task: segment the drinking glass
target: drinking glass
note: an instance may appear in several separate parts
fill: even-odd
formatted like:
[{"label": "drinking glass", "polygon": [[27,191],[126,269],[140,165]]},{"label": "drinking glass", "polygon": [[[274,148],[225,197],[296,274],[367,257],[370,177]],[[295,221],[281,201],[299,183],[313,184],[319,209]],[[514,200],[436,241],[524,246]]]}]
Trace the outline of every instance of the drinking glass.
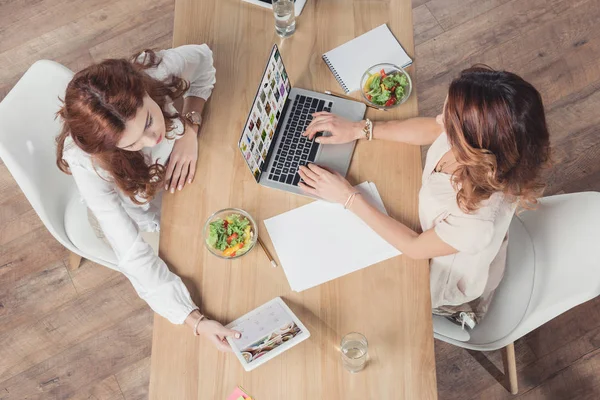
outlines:
[{"label": "drinking glass", "polygon": [[291,36],[295,31],[296,27],[294,3],[294,0],[273,0],[272,3],[275,20],[275,28],[276,32],[280,37],[285,38]]},{"label": "drinking glass", "polygon": [[341,349],[343,365],[349,372],[354,373],[361,371],[364,367],[367,361],[368,343],[366,337],[359,333],[353,332],[343,336],[341,343]]}]

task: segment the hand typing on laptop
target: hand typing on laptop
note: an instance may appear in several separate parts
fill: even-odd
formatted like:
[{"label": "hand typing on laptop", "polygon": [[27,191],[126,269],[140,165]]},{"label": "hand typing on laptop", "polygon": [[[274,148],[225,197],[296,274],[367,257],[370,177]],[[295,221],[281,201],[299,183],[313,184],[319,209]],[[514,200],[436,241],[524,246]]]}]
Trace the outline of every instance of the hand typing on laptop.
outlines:
[{"label": "hand typing on laptop", "polygon": [[363,129],[366,124],[362,121],[350,121],[329,112],[318,112],[313,114],[313,119],[302,136],[304,136],[311,140],[320,132],[330,132],[329,136],[317,137],[316,142],[323,144],[340,144],[349,143],[364,137]]}]

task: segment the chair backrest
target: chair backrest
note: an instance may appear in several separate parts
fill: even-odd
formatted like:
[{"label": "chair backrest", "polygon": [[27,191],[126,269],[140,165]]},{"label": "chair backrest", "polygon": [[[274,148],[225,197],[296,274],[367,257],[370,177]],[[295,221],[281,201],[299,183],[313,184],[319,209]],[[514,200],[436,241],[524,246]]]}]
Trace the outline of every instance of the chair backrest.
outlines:
[{"label": "chair backrest", "polygon": [[32,65],[15,86],[0,103],[0,156],[17,183],[48,230],[67,248],[73,247],[64,230],[64,217],[67,203],[77,189],[73,179],[59,170],[56,165],[56,150],[55,139],[61,129],[61,122],[54,116],[60,107],[60,98],[64,97],[67,85],[74,73],[58,63],[46,60],[41,60]]},{"label": "chair backrest", "polygon": [[539,210],[525,213],[520,217],[532,240],[535,253],[535,282],[527,313],[517,328],[510,335],[511,342],[521,337],[568,310],[600,295],[600,260],[598,246],[600,235],[600,192],[583,192],[549,197],[542,199]]},{"label": "chair backrest", "polygon": [[441,335],[436,331],[436,337],[459,346],[479,350],[494,350],[504,347],[566,311],[595,297],[600,295],[600,259],[597,251],[600,221],[600,192],[585,192],[542,198],[537,210],[524,212],[513,219],[509,232],[508,254],[505,275],[484,319],[470,334],[470,339],[464,340],[451,332]]}]

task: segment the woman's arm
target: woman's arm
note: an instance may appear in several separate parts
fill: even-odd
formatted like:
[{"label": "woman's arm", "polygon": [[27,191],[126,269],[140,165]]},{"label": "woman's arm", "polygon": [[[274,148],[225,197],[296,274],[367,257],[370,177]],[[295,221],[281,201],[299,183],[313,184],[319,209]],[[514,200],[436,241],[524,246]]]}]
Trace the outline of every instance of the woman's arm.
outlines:
[{"label": "woman's arm", "polygon": [[414,117],[406,120],[396,121],[374,122],[373,127],[373,139],[393,141],[416,145],[431,145],[439,136],[443,130],[441,126],[437,123],[435,118]]},{"label": "woman's arm", "polygon": [[[419,259],[428,259],[434,257],[453,254],[459,251],[442,241],[434,230],[428,230],[420,235],[400,222],[382,213],[366,201],[361,195],[356,194],[350,204],[349,209],[360,218],[384,239],[410,258]],[[311,163],[308,167],[302,166],[299,171],[302,181],[299,186],[303,191],[332,202],[344,204],[356,190],[339,173],[333,173]]]},{"label": "woman's arm", "polygon": [[[434,118],[424,118],[418,117],[400,121],[373,122],[373,139],[384,140],[401,142],[416,145],[427,145],[432,144],[443,131],[442,127],[438,124]],[[365,126],[365,121],[353,122],[327,112],[315,113],[313,119],[303,135],[311,139],[319,132],[330,132],[331,136],[324,136],[317,138],[317,142],[325,144],[339,144],[346,143],[361,139],[365,139],[365,133],[362,131]]]},{"label": "woman's arm", "polygon": [[457,250],[440,239],[433,229],[431,229],[423,233],[419,234],[400,222],[382,213],[370,204],[360,195],[356,195],[349,209],[366,223],[377,233],[388,242],[407,256],[413,259],[425,259],[457,253]]}]

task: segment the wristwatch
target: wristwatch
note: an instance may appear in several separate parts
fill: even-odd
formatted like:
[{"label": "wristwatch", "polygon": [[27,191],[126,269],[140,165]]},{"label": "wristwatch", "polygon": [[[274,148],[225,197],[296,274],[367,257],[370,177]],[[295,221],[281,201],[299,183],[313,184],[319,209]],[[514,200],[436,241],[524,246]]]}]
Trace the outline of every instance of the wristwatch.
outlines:
[{"label": "wristwatch", "polygon": [[202,120],[201,114],[195,111],[190,111],[192,112],[189,112],[184,115],[185,119],[193,125],[197,125],[198,129],[201,124]]}]

